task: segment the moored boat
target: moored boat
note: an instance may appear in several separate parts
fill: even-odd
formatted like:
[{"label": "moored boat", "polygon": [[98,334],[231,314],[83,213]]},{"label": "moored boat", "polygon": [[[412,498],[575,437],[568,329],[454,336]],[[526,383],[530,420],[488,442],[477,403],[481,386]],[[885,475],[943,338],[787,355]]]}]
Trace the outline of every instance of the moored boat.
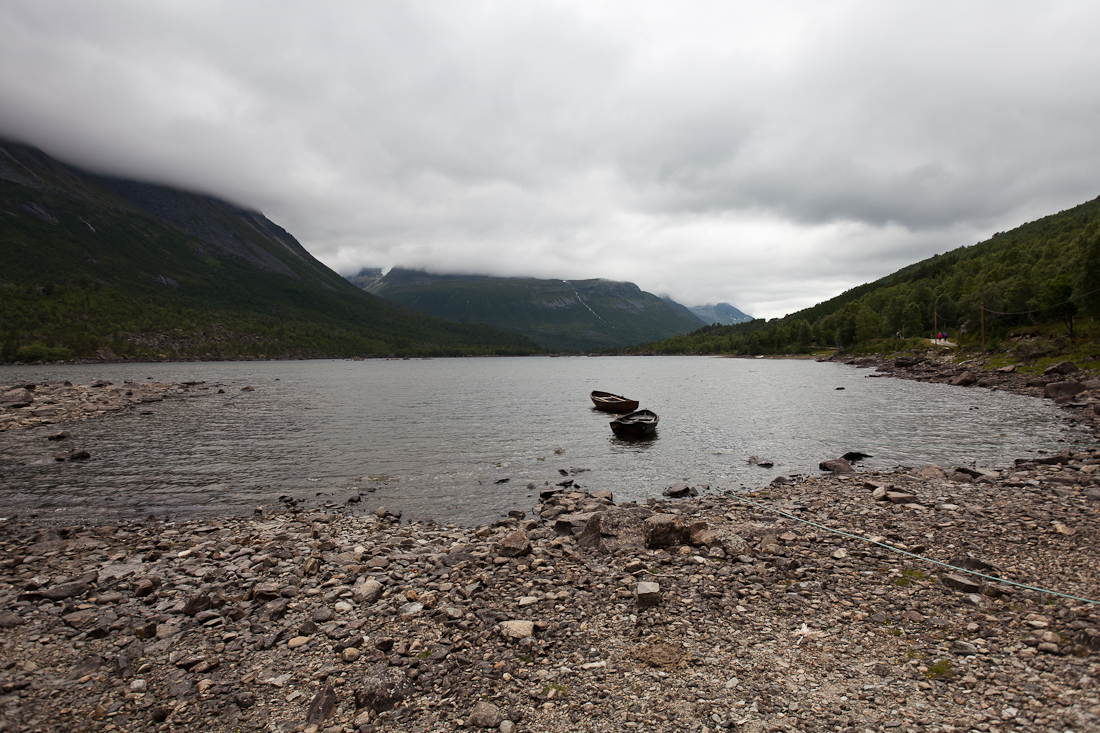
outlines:
[{"label": "moored boat", "polygon": [[638,438],[654,433],[660,417],[650,410],[639,410],[616,418],[610,422],[610,426],[617,437],[624,438]]},{"label": "moored boat", "polygon": [[590,396],[594,406],[598,409],[610,412],[623,413],[633,412],[638,410],[639,402],[636,400],[631,400],[625,397],[601,391],[593,390]]}]

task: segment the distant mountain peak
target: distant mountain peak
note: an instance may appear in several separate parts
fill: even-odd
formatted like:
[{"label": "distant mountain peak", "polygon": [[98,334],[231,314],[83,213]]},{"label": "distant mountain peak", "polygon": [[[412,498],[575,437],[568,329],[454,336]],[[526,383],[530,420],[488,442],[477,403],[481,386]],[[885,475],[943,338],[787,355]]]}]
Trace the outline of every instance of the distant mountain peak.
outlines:
[{"label": "distant mountain peak", "polygon": [[723,325],[730,325],[754,320],[754,318],[728,303],[722,303],[688,307],[690,311],[708,325],[716,323]]}]

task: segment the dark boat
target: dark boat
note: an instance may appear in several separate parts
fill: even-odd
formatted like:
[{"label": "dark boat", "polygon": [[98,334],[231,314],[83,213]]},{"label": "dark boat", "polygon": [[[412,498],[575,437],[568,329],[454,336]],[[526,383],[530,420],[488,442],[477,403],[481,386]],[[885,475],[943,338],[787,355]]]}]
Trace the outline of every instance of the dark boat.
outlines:
[{"label": "dark boat", "polygon": [[610,422],[610,426],[617,437],[624,438],[638,438],[654,433],[660,417],[654,412],[647,410],[640,410],[621,416]]},{"label": "dark boat", "polygon": [[629,413],[637,410],[639,403],[637,400],[631,400],[621,396],[601,391],[592,391],[590,396],[595,407],[600,410],[618,413]]}]

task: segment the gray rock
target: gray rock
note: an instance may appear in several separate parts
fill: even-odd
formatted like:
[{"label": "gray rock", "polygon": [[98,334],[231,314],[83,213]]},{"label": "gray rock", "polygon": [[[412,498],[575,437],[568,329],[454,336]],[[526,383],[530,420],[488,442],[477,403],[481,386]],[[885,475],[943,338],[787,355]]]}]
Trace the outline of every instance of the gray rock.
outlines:
[{"label": "gray rock", "polygon": [[586,525],[584,530],[577,539],[577,543],[580,548],[602,554],[610,554],[623,549],[641,550],[645,548],[645,534],[643,526],[644,520],[655,513],[651,510],[644,507],[623,507],[619,506],[595,513]]},{"label": "gray rock", "polygon": [[1054,375],[1059,374],[1063,375],[1073,373],[1078,371],[1078,367],[1072,362],[1068,361],[1061,361],[1046,367],[1043,372],[1043,375]]},{"label": "gray rock", "polygon": [[413,687],[404,672],[398,668],[387,668],[383,666],[375,666],[364,675],[361,685],[354,692],[356,708],[368,708],[376,712],[382,712],[392,709],[395,704],[407,698],[413,691]]},{"label": "gray rock", "polygon": [[912,472],[914,476],[925,479],[942,480],[946,480],[946,472],[940,466],[933,464],[928,464]]},{"label": "gray rock", "polygon": [[417,615],[424,609],[424,605],[422,603],[415,601],[411,601],[401,606],[398,612],[401,617],[411,617]]},{"label": "gray rock", "polygon": [[970,576],[963,575],[955,573],[950,573],[940,576],[944,585],[955,590],[968,594],[978,593],[981,589],[981,584],[975,579]]},{"label": "gray rock", "polygon": [[468,726],[480,728],[497,728],[505,719],[503,713],[496,705],[483,701],[479,701],[471,710],[467,716],[466,722]]},{"label": "gray rock", "polygon": [[646,518],[643,523],[644,543],[647,548],[656,549],[680,545],[688,543],[691,537],[692,527],[688,520],[679,515],[665,514],[656,514]]},{"label": "gray rock", "polygon": [[335,689],[330,685],[326,685],[317,693],[311,701],[307,711],[306,720],[307,725],[319,725],[332,716],[336,708],[337,700]]},{"label": "gray rock", "polygon": [[572,536],[583,532],[584,528],[595,512],[585,512],[583,513],[566,513],[558,515],[554,524],[554,532],[559,536]]},{"label": "gray rock", "polygon": [[371,578],[356,587],[353,592],[353,599],[356,603],[365,604],[374,604],[383,594],[384,590],[384,586],[375,579]]},{"label": "gray rock", "polygon": [[516,557],[530,554],[531,550],[531,543],[527,536],[523,530],[516,530],[503,541],[498,551],[501,556],[508,557]]},{"label": "gray rock", "polygon": [[1044,396],[1049,399],[1060,400],[1067,400],[1086,390],[1085,386],[1082,382],[1074,381],[1065,381],[1061,382],[1055,382],[1045,385],[1044,390]]},{"label": "gray rock", "polygon": [[189,616],[193,616],[210,608],[212,604],[211,596],[208,593],[202,592],[191,597],[183,607],[182,613]]},{"label": "gray rock", "polygon": [[0,628],[13,628],[25,623],[24,619],[16,613],[9,611],[0,611]]},{"label": "gray rock", "polygon": [[693,497],[698,495],[697,490],[685,484],[681,483],[670,486],[663,490],[662,494],[667,497],[674,498],[678,498]]},{"label": "gray rock", "polygon": [[841,458],[825,460],[819,464],[819,470],[828,471],[834,473],[855,473],[854,469],[849,462]]},{"label": "gray rock", "polygon": [[95,625],[99,618],[99,612],[93,609],[86,609],[67,614],[62,617],[65,622],[74,628],[79,629],[85,629]]},{"label": "gray rock", "polygon": [[499,623],[500,632],[505,638],[513,640],[521,640],[533,636],[534,632],[534,622],[527,620],[507,620]]},{"label": "gray rock", "polygon": [[949,381],[949,383],[955,386],[962,386],[964,387],[973,385],[978,382],[978,378],[970,371],[964,371],[964,372],[956,376]]},{"label": "gray rock", "polygon": [[88,583],[82,582],[72,582],[54,586],[41,592],[42,597],[55,601],[62,600],[82,595],[88,591],[89,587]]},{"label": "gray rock", "polygon": [[658,605],[661,601],[661,595],[660,584],[653,582],[639,582],[636,587],[636,594],[637,604],[641,607],[645,607]]}]

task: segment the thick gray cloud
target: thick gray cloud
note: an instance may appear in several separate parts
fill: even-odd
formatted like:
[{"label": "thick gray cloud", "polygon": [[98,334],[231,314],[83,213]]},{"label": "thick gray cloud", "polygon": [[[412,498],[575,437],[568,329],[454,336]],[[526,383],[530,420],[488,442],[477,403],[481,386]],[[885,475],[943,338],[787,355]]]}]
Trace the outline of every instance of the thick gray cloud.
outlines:
[{"label": "thick gray cloud", "polygon": [[1100,65],[1100,7],[1092,3],[789,3],[771,4],[619,2],[187,2],[9,0],[0,7],[0,131],[88,168],[203,190],[259,209],[295,234],[321,260],[346,274],[363,266],[417,266],[442,271],[627,280],[690,305],[726,300],[755,315],[776,316],[804,307],[934,253],[946,251],[1100,195],[1100,87],[1094,80]]}]

